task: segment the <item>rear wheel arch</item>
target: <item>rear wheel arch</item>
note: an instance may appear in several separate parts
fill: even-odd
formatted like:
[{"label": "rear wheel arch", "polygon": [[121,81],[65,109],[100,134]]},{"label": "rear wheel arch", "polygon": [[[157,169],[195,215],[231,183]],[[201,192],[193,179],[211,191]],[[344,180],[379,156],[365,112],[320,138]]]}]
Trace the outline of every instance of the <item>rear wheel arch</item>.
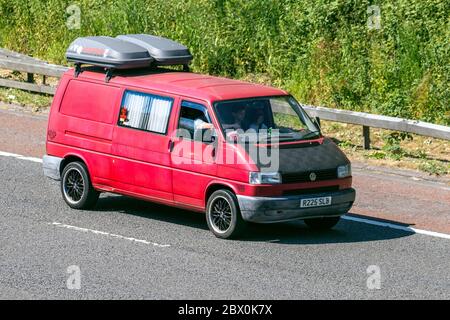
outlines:
[{"label": "rear wheel arch", "polygon": [[66,155],[62,161],[61,162],[59,170],[61,175],[64,169],[69,163],[74,162],[80,162],[84,164],[88,170],[89,173],[89,168],[86,161],[85,161],[81,156],[69,154],[71,155]]},{"label": "rear wheel arch", "polygon": [[63,198],[70,207],[74,209],[89,209],[95,206],[100,194],[92,185],[87,167],[84,162],[75,160],[76,161],[68,161],[63,170],[61,176],[61,182],[60,187]]}]

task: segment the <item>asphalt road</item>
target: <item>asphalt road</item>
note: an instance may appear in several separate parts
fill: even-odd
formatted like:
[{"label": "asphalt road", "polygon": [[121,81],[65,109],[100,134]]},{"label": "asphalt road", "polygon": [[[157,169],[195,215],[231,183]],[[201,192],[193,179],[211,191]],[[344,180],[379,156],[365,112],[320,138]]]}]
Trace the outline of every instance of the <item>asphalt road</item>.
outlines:
[{"label": "asphalt road", "polygon": [[[365,223],[343,219],[334,230],[320,233],[311,231],[301,222],[266,225],[253,225],[242,239],[233,241],[219,240],[209,232],[203,215],[110,194],[103,194],[94,211],[78,211],[68,208],[61,197],[58,183],[43,177],[40,163],[1,155],[2,151],[37,157],[43,155],[46,118],[0,111],[0,182],[0,299],[96,299],[100,298],[137,299],[330,299],[369,299],[450,298],[450,237],[430,236],[366,223],[381,218],[396,225],[450,233],[450,188],[446,184],[397,173],[381,172],[366,168],[356,168],[353,175],[358,198],[348,218],[363,217]],[[80,270],[80,289],[68,289],[67,281],[73,279],[73,265]]]},{"label": "asphalt road", "polygon": [[[2,179],[0,187],[0,298],[35,299],[135,298],[164,299],[289,299],[346,298],[369,299],[394,298],[450,298],[450,240],[344,220],[332,231],[322,233],[312,232],[301,222],[253,226],[242,240],[228,241],[216,239],[207,229],[203,215],[114,195],[103,195],[94,211],[77,211],[68,208],[61,198],[58,183],[43,177],[40,163],[0,156],[0,172]],[[68,266],[78,266],[81,273],[80,289],[67,289]],[[378,266],[380,273],[380,289],[369,289],[367,268],[372,265]]]}]

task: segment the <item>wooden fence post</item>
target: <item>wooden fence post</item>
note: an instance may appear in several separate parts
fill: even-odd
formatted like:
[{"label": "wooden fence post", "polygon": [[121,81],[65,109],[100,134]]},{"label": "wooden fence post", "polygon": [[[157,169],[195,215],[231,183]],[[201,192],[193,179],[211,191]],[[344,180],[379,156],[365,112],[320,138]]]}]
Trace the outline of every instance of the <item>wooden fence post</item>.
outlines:
[{"label": "wooden fence post", "polygon": [[370,127],[366,126],[363,126],[363,147],[365,150],[369,150],[370,148]]},{"label": "wooden fence post", "polygon": [[34,82],[34,74],[32,73],[27,73],[27,82],[32,83]]}]

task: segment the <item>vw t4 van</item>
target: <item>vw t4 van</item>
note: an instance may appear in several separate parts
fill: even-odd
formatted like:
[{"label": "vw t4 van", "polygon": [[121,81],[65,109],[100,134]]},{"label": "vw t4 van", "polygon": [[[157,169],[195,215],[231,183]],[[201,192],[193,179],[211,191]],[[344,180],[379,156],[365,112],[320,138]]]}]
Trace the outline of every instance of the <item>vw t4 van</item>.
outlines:
[{"label": "vw t4 van", "polygon": [[317,122],[309,117],[300,104],[288,93],[280,89],[234,80],[188,72],[192,56],[186,47],[168,39],[147,35],[125,35],[116,37],[95,37],[79,38],[72,43],[66,54],[68,60],[76,64],[61,77],[50,111],[46,143],[47,154],[43,158],[44,175],[60,181],[62,197],[69,207],[76,209],[89,209],[95,206],[101,192],[115,193],[199,212],[205,214],[208,227],[218,238],[232,238],[242,234],[248,222],[271,223],[301,219],[310,227],[321,229],[332,228],[351,207],[355,198],[349,161],[342,151],[328,138],[323,136]]}]

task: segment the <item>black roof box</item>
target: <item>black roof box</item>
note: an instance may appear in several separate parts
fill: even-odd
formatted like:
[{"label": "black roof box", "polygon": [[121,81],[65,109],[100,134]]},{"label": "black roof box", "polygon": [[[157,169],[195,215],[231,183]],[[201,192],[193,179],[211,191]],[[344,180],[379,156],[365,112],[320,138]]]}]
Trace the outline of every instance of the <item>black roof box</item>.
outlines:
[{"label": "black roof box", "polygon": [[138,45],[146,49],[154,60],[156,65],[188,65],[193,58],[187,47],[179,43],[172,40],[156,36],[144,34],[133,34],[129,35],[120,35],[115,38]]},{"label": "black roof box", "polygon": [[147,49],[132,43],[115,38],[103,36],[94,36],[92,37],[86,37],[78,38],[74,41],[71,44],[66,52],[66,59],[77,64],[86,64],[116,69],[126,69],[141,68],[150,66],[154,61]]}]

